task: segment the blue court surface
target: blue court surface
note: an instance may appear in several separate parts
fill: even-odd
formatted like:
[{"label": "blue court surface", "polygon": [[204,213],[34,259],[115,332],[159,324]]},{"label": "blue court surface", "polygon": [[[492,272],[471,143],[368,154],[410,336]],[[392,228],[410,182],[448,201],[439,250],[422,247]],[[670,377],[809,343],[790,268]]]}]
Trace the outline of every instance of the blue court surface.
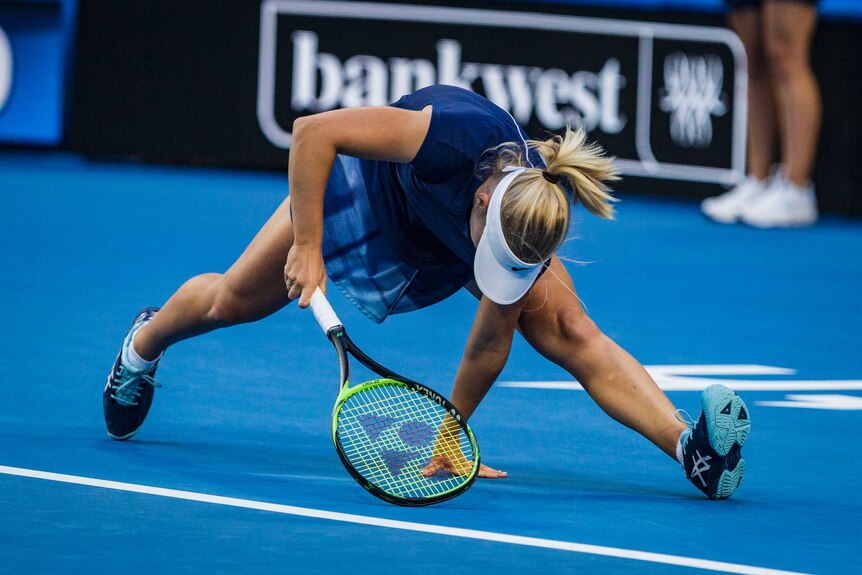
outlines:
[{"label": "blue court surface", "polygon": [[[158,374],[162,384],[143,430],[130,442],[113,442],[105,433],[100,403],[104,382],[127,326],[141,307],[161,304],[188,276],[227,269],[287,192],[286,175],[96,163],[65,156],[6,154],[0,156],[0,293],[3,311],[0,331],[0,573],[702,573],[860,573],[862,442],[862,221],[827,216],[814,229],[765,231],[715,225],[703,219],[695,203],[622,194],[617,222],[605,222],[580,214],[562,254],[587,264],[568,264],[582,299],[601,328],[647,366],[678,407],[699,414],[699,390],[714,380],[729,382],[747,401],[753,422],[744,483],[732,500],[710,502],[688,483],[678,465],[641,437],[610,420],[571,379],[518,340],[500,381],[471,421],[487,463],[510,472],[509,480],[480,480],[465,495],[435,507],[413,509],[390,506],[364,492],[341,467],[328,434],[338,375],[333,351],[308,311],[291,306],[269,319],[181,343],[168,351]],[[462,293],[432,308],[374,325],[331,289],[331,300],[355,340],[379,360],[448,394],[476,307],[475,300]]]}]

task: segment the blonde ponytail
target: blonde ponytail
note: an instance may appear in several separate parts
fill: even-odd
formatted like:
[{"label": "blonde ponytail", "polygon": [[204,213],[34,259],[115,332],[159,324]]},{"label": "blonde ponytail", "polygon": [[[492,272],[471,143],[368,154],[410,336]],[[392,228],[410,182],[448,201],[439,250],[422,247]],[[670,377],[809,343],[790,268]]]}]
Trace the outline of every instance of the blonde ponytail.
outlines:
[{"label": "blonde ponytail", "polygon": [[612,219],[614,215],[613,203],[617,201],[611,194],[605,182],[619,180],[618,172],[613,163],[613,159],[605,156],[602,148],[595,142],[587,144],[586,139],[587,133],[583,128],[573,131],[567,127],[565,133],[544,141],[528,141],[529,148],[536,149],[545,159],[548,171],[551,175],[566,178],[575,197],[575,201],[580,200],[591,213],[600,217]]},{"label": "blonde ponytail", "polygon": [[[544,141],[528,140],[527,145],[541,154],[547,165],[527,169],[512,182],[501,203],[501,216],[504,235],[511,250],[518,258],[527,263],[542,263],[553,255],[565,239],[568,232],[570,217],[570,207],[567,190],[571,191],[576,203],[579,199],[590,212],[604,218],[613,218],[615,200],[605,182],[619,180],[612,158],[604,156],[602,148],[594,143],[586,144],[586,132],[582,129],[575,131],[567,128],[565,133]],[[512,141],[496,148],[494,171],[499,173],[506,166],[522,166],[521,146]]]}]

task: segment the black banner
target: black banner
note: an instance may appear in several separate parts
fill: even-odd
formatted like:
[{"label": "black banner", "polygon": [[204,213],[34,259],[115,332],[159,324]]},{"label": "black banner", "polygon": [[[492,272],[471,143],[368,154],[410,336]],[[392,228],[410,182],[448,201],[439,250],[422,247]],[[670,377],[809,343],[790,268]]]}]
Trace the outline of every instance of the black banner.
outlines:
[{"label": "black banner", "polygon": [[[79,41],[69,138],[70,148],[87,153],[140,158],[148,161],[278,169],[286,168],[292,122],[301,115],[347,106],[384,105],[421,86],[438,82],[459,85],[485,95],[512,114],[534,138],[570,125],[583,125],[618,161],[623,174],[631,177],[625,187],[699,196],[715,193],[744,175],[747,76],[742,45],[715,14],[696,17],[718,25],[709,26],[602,17],[608,12],[593,11],[590,17],[551,13],[528,6],[514,11],[496,4],[480,8],[376,2],[290,0],[181,2],[158,0],[148,2],[80,0]],[[844,211],[862,212],[861,202],[842,198]],[[818,192],[824,190],[820,177],[836,178],[818,164]],[[629,15],[656,20],[669,15]],[[820,192],[821,205],[828,209],[830,200]],[[677,21],[695,20],[677,13]]]},{"label": "black banner", "polygon": [[301,115],[342,107],[383,105],[417,88],[434,83],[457,85],[481,93],[511,113],[534,136],[562,130],[566,125],[583,126],[617,158],[624,174],[721,183],[731,183],[743,173],[745,97],[733,91],[744,74],[744,56],[737,38],[724,29],[504,11],[347,2],[267,0],[262,4],[258,114],[262,131],[274,146],[289,148],[291,122]]}]

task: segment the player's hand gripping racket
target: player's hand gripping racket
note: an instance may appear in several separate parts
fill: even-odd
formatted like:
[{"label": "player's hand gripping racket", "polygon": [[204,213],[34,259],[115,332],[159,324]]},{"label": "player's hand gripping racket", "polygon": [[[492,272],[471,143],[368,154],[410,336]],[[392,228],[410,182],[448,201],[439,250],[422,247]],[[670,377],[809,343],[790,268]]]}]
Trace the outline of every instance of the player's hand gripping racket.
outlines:
[{"label": "player's hand gripping racket", "polygon": [[[333,410],[332,438],[341,461],[355,480],[372,494],[390,503],[408,506],[430,505],[450,499],[466,491],[477,477],[480,463],[479,448],[466,420],[448,400],[428,387],[398,375],[369,358],[350,339],[324,294],[318,288],[311,299],[310,306],[316,319],[336,349],[340,367],[340,390]],[[349,387],[348,353],[382,378]]]}]

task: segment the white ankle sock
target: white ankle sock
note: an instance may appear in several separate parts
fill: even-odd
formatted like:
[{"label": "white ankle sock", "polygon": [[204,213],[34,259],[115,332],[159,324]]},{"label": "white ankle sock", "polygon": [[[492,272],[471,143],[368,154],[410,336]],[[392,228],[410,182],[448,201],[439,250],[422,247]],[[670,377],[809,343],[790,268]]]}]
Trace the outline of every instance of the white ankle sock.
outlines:
[{"label": "white ankle sock", "polygon": [[158,362],[162,354],[160,354],[156,359],[149,361],[141,358],[134,348],[134,338],[137,334],[137,330],[132,336],[128,345],[124,346],[123,354],[123,358],[122,358],[124,365],[136,371],[150,371]]},{"label": "white ankle sock", "polygon": [[684,467],[683,456],[683,447],[682,442],[683,438],[688,430],[684,430],[679,437],[678,442],[676,448],[676,458],[680,465]]}]

